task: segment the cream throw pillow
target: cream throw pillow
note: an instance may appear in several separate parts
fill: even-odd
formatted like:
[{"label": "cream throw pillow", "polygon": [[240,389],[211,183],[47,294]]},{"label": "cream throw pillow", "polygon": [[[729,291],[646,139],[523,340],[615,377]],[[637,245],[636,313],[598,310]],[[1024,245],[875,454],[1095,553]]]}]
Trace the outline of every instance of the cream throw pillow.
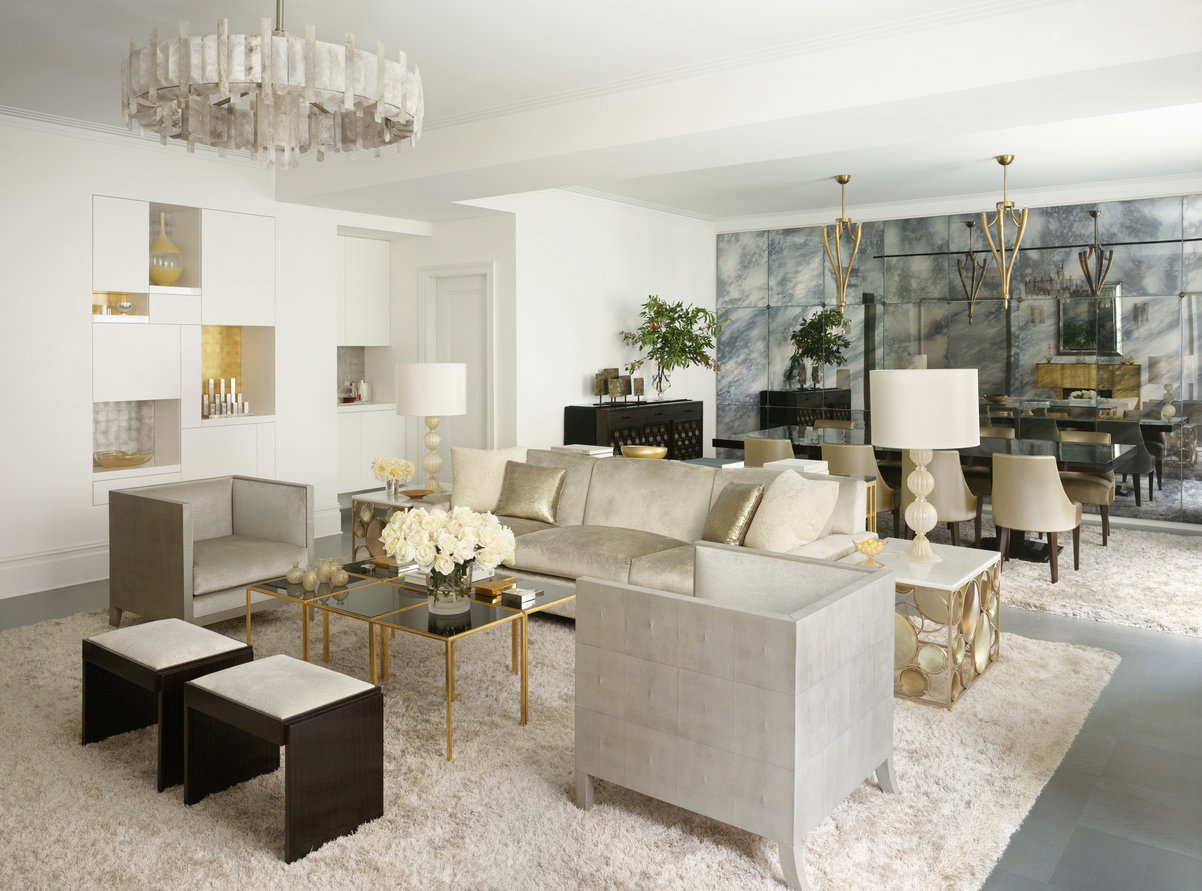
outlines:
[{"label": "cream throw pillow", "polygon": [[451,506],[466,506],[475,511],[494,511],[501,492],[507,461],[525,462],[527,448],[518,447],[484,450],[459,447],[452,447],[450,451],[453,478]]},{"label": "cream throw pillow", "polygon": [[782,473],[768,486],[748,530],[744,544],[750,548],[785,553],[819,538],[832,515],[839,492],[839,482],[806,479],[790,469]]},{"label": "cream throw pillow", "polygon": [[506,465],[501,491],[494,512],[501,516],[530,519],[553,525],[557,523],[558,506],[567,472],[564,468],[545,467],[510,461]]}]

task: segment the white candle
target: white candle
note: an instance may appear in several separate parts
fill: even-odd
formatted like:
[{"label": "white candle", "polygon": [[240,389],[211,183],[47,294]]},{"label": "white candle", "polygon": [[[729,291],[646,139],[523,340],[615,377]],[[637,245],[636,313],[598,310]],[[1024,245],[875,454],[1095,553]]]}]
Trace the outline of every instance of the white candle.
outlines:
[{"label": "white candle", "polygon": [[208,394],[211,402],[213,400],[215,391],[214,388],[215,384],[214,379],[210,378],[208,382]]},{"label": "white candle", "polygon": [[237,390],[236,385],[236,379],[231,376],[230,383],[230,389],[231,399],[233,399],[235,394]]},{"label": "white candle", "polygon": [[220,381],[220,392],[223,402],[225,401],[226,391],[226,383],[223,377]]}]

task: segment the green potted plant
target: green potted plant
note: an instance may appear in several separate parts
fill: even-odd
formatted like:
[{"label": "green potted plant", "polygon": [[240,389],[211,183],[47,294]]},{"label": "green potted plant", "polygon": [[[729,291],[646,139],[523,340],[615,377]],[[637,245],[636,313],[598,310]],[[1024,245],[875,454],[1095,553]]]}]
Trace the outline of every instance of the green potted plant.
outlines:
[{"label": "green potted plant", "polygon": [[817,386],[819,382],[819,371],[822,365],[843,365],[847,361],[843,351],[852,345],[846,334],[848,323],[839,310],[833,307],[820,309],[802,322],[789,336],[794,349],[785,372],[786,385],[796,385],[799,389],[805,386],[805,362],[810,361],[813,384]]},{"label": "green potted plant", "polygon": [[683,302],[669,303],[651,294],[640,311],[642,322],[634,331],[620,331],[619,336],[626,345],[638,348],[645,356],[626,365],[626,370],[633,375],[648,359],[656,364],[652,382],[661,400],[668,385],[671,372],[678,368],[700,365],[716,371],[720,368],[713,354],[718,333],[729,317],[718,318],[714,312],[703,307],[687,305]]}]

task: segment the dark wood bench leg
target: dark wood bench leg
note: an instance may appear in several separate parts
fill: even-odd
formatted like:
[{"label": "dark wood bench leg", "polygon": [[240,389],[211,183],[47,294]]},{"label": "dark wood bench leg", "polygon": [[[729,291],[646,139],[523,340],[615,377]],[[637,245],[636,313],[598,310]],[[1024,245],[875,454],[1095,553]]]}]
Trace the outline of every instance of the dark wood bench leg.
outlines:
[{"label": "dark wood bench leg", "polygon": [[90,661],[85,655],[82,662],[82,709],[81,742],[86,744],[154,724],[158,718],[158,702],[154,692],[116,675]]},{"label": "dark wood bench leg", "polygon": [[322,712],[287,726],[285,777],[285,862],[293,862],[330,840],[353,832],[360,824],[383,816],[383,696],[377,687],[373,694],[338,708]]},{"label": "dark wood bench leg", "polygon": [[251,778],[278,770],[280,762],[279,746],[213,717],[197,709],[188,707],[185,702],[185,732],[184,803],[188,805],[198,802],[209,794],[226,789]]}]

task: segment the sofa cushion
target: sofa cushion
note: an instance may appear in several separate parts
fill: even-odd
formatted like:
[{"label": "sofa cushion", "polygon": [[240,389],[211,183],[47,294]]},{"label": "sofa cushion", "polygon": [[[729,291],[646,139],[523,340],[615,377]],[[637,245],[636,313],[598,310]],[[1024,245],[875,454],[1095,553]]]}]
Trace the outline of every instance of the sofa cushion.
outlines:
[{"label": "sofa cushion", "polygon": [[836,561],[856,552],[855,544],[850,535],[840,533],[834,533],[802,545],[788,552],[794,555],[803,556],[821,560]]},{"label": "sofa cushion", "polygon": [[591,526],[609,526],[655,533],[689,542],[700,539],[709,511],[715,468],[671,461],[630,458],[599,459],[594,467],[583,522]]},{"label": "sofa cushion", "polygon": [[747,547],[776,552],[789,552],[822,536],[834,509],[839,493],[839,484],[835,481],[806,479],[792,471],[784,471],[768,486],[753,519],[745,540]]},{"label": "sofa cushion", "polygon": [[521,536],[516,540],[515,559],[508,565],[517,570],[541,573],[574,579],[587,575],[611,581],[628,581],[631,562],[639,557],[687,544],[681,540],[650,532],[627,528],[583,525],[555,527]]},{"label": "sofa cushion", "polygon": [[[839,486],[839,494],[830,521],[830,531],[852,535],[866,531],[867,492],[865,481],[832,474],[802,474],[802,478],[836,482]],[[713,491],[713,500],[717,500],[725,486],[734,483],[762,482],[766,487],[784,470],[766,468],[722,468],[716,473]]]},{"label": "sofa cushion", "polygon": [[516,537],[520,536],[533,532],[548,529],[555,528],[553,525],[534,520],[517,517],[498,515],[498,519],[502,525],[510,529]]},{"label": "sofa cushion", "polygon": [[234,477],[232,481],[231,501],[232,509],[232,528],[228,534],[247,536],[307,547],[313,532],[309,525],[309,506],[312,500],[312,487],[269,480]]},{"label": "sofa cushion", "polygon": [[579,525],[583,523],[584,511],[594,467],[599,459],[585,455],[549,450],[530,449],[527,454],[526,463],[540,466],[564,468],[567,472],[560,499],[556,525]]},{"label": "sofa cushion", "polygon": [[527,449],[519,447],[483,450],[459,447],[451,447],[451,456],[453,483],[451,497],[451,506],[466,506],[475,511],[494,511],[500,494],[506,463],[512,461],[525,462]]},{"label": "sofa cushion", "polygon": [[500,494],[495,507],[495,513],[507,516],[535,520],[552,525],[556,524],[559,502],[567,471],[562,468],[544,467],[513,461],[507,461]]},{"label": "sofa cushion", "polygon": [[195,541],[193,545],[193,597],[282,575],[295,562],[305,563],[308,559],[307,548],[269,540],[234,535]]},{"label": "sofa cushion", "polygon": [[720,496],[712,503],[702,535],[702,540],[733,545],[742,545],[755,512],[763,496],[764,486],[758,483],[740,483],[726,486]]},{"label": "sofa cushion", "polygon": [[629,584],[685,595],[692,596],[693,592],[694,562],[694,545],[685,545],[636,558],[630,565]]}]

